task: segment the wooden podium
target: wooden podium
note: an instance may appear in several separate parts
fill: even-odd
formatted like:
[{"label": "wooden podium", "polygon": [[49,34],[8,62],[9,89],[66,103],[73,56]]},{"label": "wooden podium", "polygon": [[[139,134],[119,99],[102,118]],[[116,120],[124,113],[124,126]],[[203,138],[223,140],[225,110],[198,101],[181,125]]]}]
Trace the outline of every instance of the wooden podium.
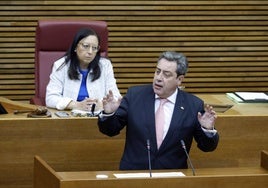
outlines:
[{"label": "wooden podium", "polygon": [[[184,169],[180,171],[185,174],[185,176],[175,177],[164,177],[158,178],[154,177],[142,178],[115,178],[114,173],[128,173],[131,171],[88,171],[72,172],[68,171],[64,172],[57,172],[42,159],[38,156],[35,156],[34,161],[34,188],[107,188],[136,188],[140,187],[147,188],[179,188],[194,188],[198,187],[207,188],[268,188],[268,151],[261,151],[261,163],[260,167],[253,167],[221,168],[210,168],[196,169],[196,176],[193,176],[190,169]],[[106,175],[106,178],[97,178],[97,175]],[[134,171],[136,172],[149,173],[148,171]],[[152,171],[156,173],[160,171]]]},{"label": "wooden podium", "polygon": [[[26,113],[13,114],[14,110],[35,110],[38,106],[13,101],[0,97],[0,102],[9,114],[0,114],[0,188],[33,188],[33,180],[34,156],[41,156],[56,172],[63,172],[67,170],[74,173],[66,173],[65,176],[61,173],[62,178],[73,176],[78,171],[83,171],[83,173],[78,173],[79,177],[84,174],[86,180],[92,171],[112,171],[117,170],[124,147],[125,139],[125,129],[116,137],[109,137],[99,132],[97,124],[97,118],[87,117],[80,117],[60,118],[54,115],[55,109],[49,109],[52,115],[52,118],[28,118]],[[201,97],[208,103],[221,105],[232,104],[232,108],[223,113],[218,113],[217,123],[216,127],[220,135],[220,141],[216,150],[210,153],[202,152],[196,147],[195,141],[191,149],[190,155],[198,177],[204,172],[208,174],[228,175],[233,168],[233,174],[242,174],[240,170],[246,171],[260,165],[260,151],[264,150],[268,151],[268,128],[267,124],[268,120],[268,103],[262,104],[235,104],[223,95],[205,95]],[[182,172],[184,173],[191,178],[191,170]],[[213,171],[203,171],[203,168],[209,168]],[[257,167],[257,173],[262,174]],[[92,178],[96,179],[95,175],[91,174]],[[252,171],[248,171],[247,174],[253,173]]]}]

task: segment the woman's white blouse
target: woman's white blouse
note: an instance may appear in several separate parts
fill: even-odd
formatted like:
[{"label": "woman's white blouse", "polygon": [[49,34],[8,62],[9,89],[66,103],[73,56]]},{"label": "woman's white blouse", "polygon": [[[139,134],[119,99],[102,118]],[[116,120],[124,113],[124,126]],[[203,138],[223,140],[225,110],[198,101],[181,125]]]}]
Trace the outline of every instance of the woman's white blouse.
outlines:
[{"label": "woman's white blouse", "polygon": [[[80,74],[80,80],[70,80],[68,76],[68,70],[70,62],[59,70],[57,70],[62,64],[65,60],[64,57],[54,62],[51,74],[50,75],[50,80],[47,86],[46,91],[46,106],[51,108],[55,108],[59,110],[65,109],[72,100],[76,102],[80,88],[82,80],[81,79],[82,75]],[[99,63],[101,71],[101,75],[100,78],[92,82],[91,80],[92,76],[90,72],[88,76],[86,82],[89,98],[97,99],[101,99],[108,94],[109,90],[111,90],[116,98],[121,96],[116,84],[116,80],[114,76],[113,68],[110,60],[105,58],[101,58]]]}]

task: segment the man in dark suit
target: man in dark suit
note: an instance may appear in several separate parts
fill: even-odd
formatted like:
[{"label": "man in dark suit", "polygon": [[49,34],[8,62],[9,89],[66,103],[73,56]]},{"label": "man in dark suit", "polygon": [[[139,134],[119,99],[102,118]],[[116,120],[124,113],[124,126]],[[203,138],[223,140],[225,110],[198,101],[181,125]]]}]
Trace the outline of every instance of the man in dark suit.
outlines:
[{"label": "man in dark suit", "polygon": [[[170,169],[187,168],[187,157],[184,152],[180,142],[184,141],[188,152],[190,151],[191,145],[194,138],[197,143],[198,148],[206,152],[215,150],[218,144],[219,136],[217,132],[214,128],[216,114],[210,105],[204,106],[204,102],[199,98],[180,89],[180,87],[188,68],[188,63],[186,58],[183,54],[175,52],[165,52],[159,57],[152,85],[136,86],[129,88],[126,95],[121,99],[115,99],[111,91],[103,100],[103,111],[99,116],[98,122],[99,130],[104,134],[111,136],[118,135],[123,128],[126,127],[126,139],[124,152],[120,164],[120,170],[137,170],[148,169],[147,141],[150,141],[150,151],[151,165],[152,169]],[[156,112],[160,105],[160,99],[166,100],[161,115],[164,115],[164,120],[160,138],[157,138],[158,127],[156,125]]]}]

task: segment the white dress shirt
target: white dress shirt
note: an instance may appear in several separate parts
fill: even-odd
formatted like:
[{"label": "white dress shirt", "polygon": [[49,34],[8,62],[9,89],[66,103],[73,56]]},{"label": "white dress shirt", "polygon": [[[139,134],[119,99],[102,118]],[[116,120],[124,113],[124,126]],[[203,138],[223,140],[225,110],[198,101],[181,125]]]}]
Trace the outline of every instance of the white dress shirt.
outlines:
[{"label": "white dress shirt", "polygon": [[[164,129],[163,139],[164,139],[169,129],[171,121],[177,96],[178,90],[176,90],[172,95],[167,98],[168,100],[164,105],[165,120]],[[205,132],[207,136],[211,137],[215,135],[217,131],[218,130],[212,129],[214,130],[208,130],[201,127],[204,132]],[[160,104],[159,96],[157,95],[155,95],[156,100],[155,101],[155,114]],[[197,117],[197,114],[196,115]]]},{"label": "white dress shirt", "polygon": [[[167,98],[169,100],[164,104],[163,108],[164,106],[165,120],[164,129],[163,140],[166,135],[168,131],[170,124],[173,113],[174,108],[175,104],[178,91],[176,90],[172,95]],[[155,113],[158,108],[160,104],[159,96],[155,95],[156,98],[155,103]]]}]

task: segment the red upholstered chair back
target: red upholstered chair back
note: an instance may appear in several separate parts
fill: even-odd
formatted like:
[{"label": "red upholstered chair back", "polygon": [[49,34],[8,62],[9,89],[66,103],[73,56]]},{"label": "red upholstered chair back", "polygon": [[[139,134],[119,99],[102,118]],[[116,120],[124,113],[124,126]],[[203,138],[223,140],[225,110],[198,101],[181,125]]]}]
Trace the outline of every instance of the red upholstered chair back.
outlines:
[{"label": "red upholstered chair back", "polygon": [[33,104],[45,106],[45,101],[46,87],[48,83],[53,64],[56,60],[63,56],[68,49],[71,44],[76,33],[82,28],[91,28],[97,33],[100,38],[100,51],[102,56],[107,57],[108,55],[108,29],[106,21],[93,21],[61,20],[39,20],[36,30],[35,45],[35,95],[31,100],[30,98],[30,103]]}]

